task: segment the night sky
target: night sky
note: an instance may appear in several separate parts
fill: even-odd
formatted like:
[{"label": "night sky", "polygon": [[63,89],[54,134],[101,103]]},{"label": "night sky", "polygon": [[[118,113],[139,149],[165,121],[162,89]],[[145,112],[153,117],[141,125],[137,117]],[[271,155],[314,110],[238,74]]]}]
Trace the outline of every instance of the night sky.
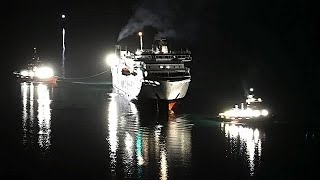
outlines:
[{"label": "night sky", "polygon": [[[177,44],[192,51],[194,60],[192,66],[192,92],[205,88],[216,97],[230,97],[237,96],[245,87],[254,86],[259,93],[287,115],[299,108],[304,108],[297,116],[302,117],[315,109],[310,106],[317,103],[312,99],[318,90],[317,83],[318,68],[315,62],[316,46],[319,42],[319,30],[317,24],[319,20],[316,16],[316,6],[303,0],[266,0],[260,1],[246,0],[242,1],[234,0],[198,0],[194,1],[186,0],[152,0],[134,1],[130,0],[93,2],[63,1],[54,1],[34,1],[18,2],[12,1],[2,5],[2,61],[6,67],[5,74],[6,80],[11,80],[12,71],[16,70],[32,56],[33,46],[37,47],[39,56],[43,60],[47,60],[56,67],[60,67],[61,63],[62,43],[61,25],[66,26],[66,76],[73,77],[80,77],[89,76],[104,71],[106,67],[104,58],[108,52],[112,52],[122,29],[126,26],[130,19],[136,15],[134,22],[145,22],[146,26],[141,29],[145,34],[144,38],[145,46],[150,48],[153,36],[157,29],[171,33]],[[139,47],[138,35],[134,34],[123,38],[119,43],[128,45],[129,49],[135,49]],[[142,9],[143,11],[146,19],[141,19],[141,14],[136,12]],[[65,22],[60,21],[62,13],[67,15]]]}]

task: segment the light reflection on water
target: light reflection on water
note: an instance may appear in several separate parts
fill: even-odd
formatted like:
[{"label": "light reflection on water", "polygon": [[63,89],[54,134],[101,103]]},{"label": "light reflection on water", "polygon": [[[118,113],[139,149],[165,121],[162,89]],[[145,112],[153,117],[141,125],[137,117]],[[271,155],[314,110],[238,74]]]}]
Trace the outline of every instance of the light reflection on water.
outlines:
[{"label": "light reflection on water", "polygon": [[[51,144],[50,140],[51,128],[51,112],[50,103],[51,105],[50,93],[47,85],[43,84],[39,84],[35,85],[32,83],[29,84],[25,83],[21,83],[22,115],[22,131],[23,133],[22,138],[22,142],[26,148],[30,147],[32,148],[36,137],[37,139],[38,145],[42,153],[43,157],[47,157]],[[35,112],[37,116],[38,127],[34,126],[35,114]],[[38,103],[34,104],[34,99],[36,99]],[[37,112],[34,110],[37,109]]]},{"label": "light reflection on water", "polygon": [[29,87],[26,83],[22,83],[21,86],[22,105],[23,106],[22,109],[22,124],[23,136],[22,141],[25,146],[27,142],[27,132],[28,134],[27,126],[28,112],[27,107],[28,109],[27,105],[28,97]]},{"label": "light reflection on water", "polygon": [[[196,178],[203,175],[212,179],[228,179],[235,178],[246,179],[250,176],[257,177],[264,177],[277,176],[286,161],[275,164],[265,161],[269,156],[288,158],[292,156],[283,154],[289,151],[278,151],[279,147],[286,148],[285,142],[291,138],[277,136],[286,134],[281,131],[283,126],[272,125],[255,127],[237,124],[221,123],[191,112],[184,112],[172,118],[164,119],[149,111],[146,114],[144,104],[140,106],[129,101],[115,93],[108,87],[102,90],[96,88],[77,86],[62,86],[54,89],[55,96],[53,100],[51,88],[45,85],[21,83],[21,99],[21,116],[18,120],[21,131],[17,136],[25,149],[22,153],[32,158],[24,158],[16,163],[25,162],[31,164],[29,169],[34,170],[34,167],[40,167],[45,175],[49,170],[61,177],[67,172],[71,174],[104,176],[109,175],[116,179],[183,179]],[[45,161],[39,161],[33,155],[39,156]],[[287,172],[291,173],[291,169],[284,169],[288,171],[281,176],[285,176]],[[275,132],[271,127],[278,127]],[[22,171],[26,166],[21,166]],[[51,125],[53,119],[55,123]]]},{"label": "light reflection on water", "polygon": [[50,103],[51,103],[49,91],[47,85],[41,84],[40,83],[37,87],[38,103],[38,124],[39,128],[38,137],[38,143],[43,153],[45,153],[50,149],[51,141],[50,143],[51,125],[51,114]]},{"label": "light reflection on water", "polygon": [[114,92],[109,94],[110,96],[108,109],[107,122],[108,131],[107,138],[109,149],[109,155],[110,159],[109,166],[113,178],[134,178],[169,179],[170,170],[173,170],[175,165],[179,164],[179,167],[183,167],[185,171],[188,171],[191,165],[191,130],[193,125],[182,117],[178,117],[170,121],[166,120],[157,119],[158,117],[154,115],[141,118],[140,114],[135,104]]},{"label": "light reflection on water", "polygon": [[243,158],[248,162],[248,164],[250,171],[250,176],[254,176],[256,168],[259,164],[261,161],[262,142],[262,138],[264,135],[264,133],[262,133],[256,128],[247,127],[239,124],[237,124],[221,123],[221,129],[225,136],[227,143],[228,143],[226,153],[227,151],[227,158],[236,158],[241,157],[243,153],[244,154],[247,155]]}]

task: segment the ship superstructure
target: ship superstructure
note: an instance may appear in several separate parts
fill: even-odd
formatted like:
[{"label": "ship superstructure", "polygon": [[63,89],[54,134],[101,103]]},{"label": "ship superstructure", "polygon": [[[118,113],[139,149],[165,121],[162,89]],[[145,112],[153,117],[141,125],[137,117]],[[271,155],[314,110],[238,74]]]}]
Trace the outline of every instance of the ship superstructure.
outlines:
[{"label": "ship superstructure", "polygon": [[130,99],[148,98],[161,100],[172,101],[184,98],[188,90],[191,78],[189,63],[192,59],[191,53],[189,50],[179,51],[170,51],[167,45],[166,39],[161,37],[156,37],[155,42],[152,46],[152,49],[143,49],[142,44],[142,34],[139,32],[141,48],[132,53],[131,51],[121,49],[121,46],[117,45],[115,51],[116,59],[111,68],[112,74],[112,82],[114,87],[119,89],[125,93]]}]

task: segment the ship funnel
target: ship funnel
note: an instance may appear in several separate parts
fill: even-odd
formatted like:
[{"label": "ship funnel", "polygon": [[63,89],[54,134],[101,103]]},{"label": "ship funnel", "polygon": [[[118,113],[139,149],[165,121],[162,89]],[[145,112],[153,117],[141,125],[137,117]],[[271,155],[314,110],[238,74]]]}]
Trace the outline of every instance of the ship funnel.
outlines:
[{"label": "ship funnel", "polygon": [[158,53],[167,53],[169,52],[167,44],[167,40],[164,38],[158,35],[155,38],[155,52]]},{"label": "ship funnel", "polygon": [[139,32],[138,34],[140,37],[140,48],[142,52],[143,46],[142,33],[143,32]]},{"label": "ship funnel", "polygon": [[115,48],[115,54],[117,57],[121,57],[120,56],[121,52],[120,54],[121,50],[121,46],[120,45],[116,45]]}]

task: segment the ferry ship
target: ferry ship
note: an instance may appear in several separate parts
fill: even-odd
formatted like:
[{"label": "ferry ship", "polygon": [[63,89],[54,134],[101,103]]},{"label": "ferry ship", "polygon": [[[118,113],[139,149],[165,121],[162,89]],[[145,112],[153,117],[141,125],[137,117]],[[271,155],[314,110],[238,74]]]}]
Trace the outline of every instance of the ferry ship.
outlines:
[{"label": "ferry ship", "polygon": [[36,48],[34,48],[34,53],[32,59],[30,60],[26,66],[26,67],[19,71],[14,71],[13,73],[16,77],[18,81],[24,82],[41,83],[39,82],[46,83],[55,84],[58,78],[58,76],[55,76],[54,73],[53,69],[45,64],[45,63],[41,61],[37,54]]},{"label": "ferry ship", "polygon": [[189,50],[177,51],[171,51],[168,47],[166,38],[164,38],[156,35],[152,49],[143,49],[142,40],[142,33],[139,31],[140,41],[140,49],[138,49],[134,52],[128,51],[127,49],[123,50],[120,45],[116,45],[114,58],[112,60],[113,62],[111,66],[112,80],[113,86],[123,92],[130,100],[147,99],[155,99],[164,102],[168,105],[168,109],[171,110],[177,100],[184,98],[186,95],[191,81],[190,64],[192,60],[191,52]]}]

